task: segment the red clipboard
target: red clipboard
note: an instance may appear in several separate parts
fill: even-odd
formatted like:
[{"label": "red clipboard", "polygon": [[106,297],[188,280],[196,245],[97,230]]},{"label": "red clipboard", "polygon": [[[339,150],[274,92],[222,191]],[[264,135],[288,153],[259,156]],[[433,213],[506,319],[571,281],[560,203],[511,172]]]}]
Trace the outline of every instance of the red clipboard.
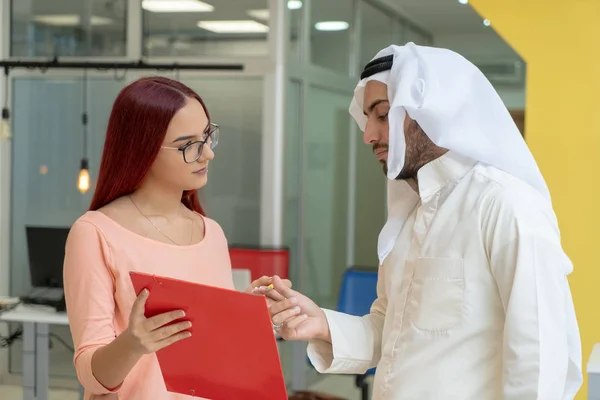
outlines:
[{"label": "red clipboard", "polygon": [[288,400],[276,341],[265,298],[236,291],[131,271],[130,276],[137,295],[145,288],[151,292],[147,300],[145,314],[147,318],[172,310],[181,309],[187,313],[185,319],[192,322],[192,336],[158,351],[157,357],[168,391],[213,400]]}]

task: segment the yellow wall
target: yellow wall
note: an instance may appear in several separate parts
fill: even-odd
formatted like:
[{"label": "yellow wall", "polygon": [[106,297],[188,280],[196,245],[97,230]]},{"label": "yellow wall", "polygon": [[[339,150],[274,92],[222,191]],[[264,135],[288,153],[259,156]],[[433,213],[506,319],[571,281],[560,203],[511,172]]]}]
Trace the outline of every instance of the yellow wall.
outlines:
[{"label": "yellow wall", "polygon": [[[527,62],[526,139],[550,188],[555,208],[561,228],[564,248],[574,264],[574,273],[569,277],[582,338],[584,376],[586,363],[594,343],[600,342],[600,90],[600,0],[470,0],[473,6],[483,18],[490,19],[492,26]],[[587,379],[577,398],[587,399]]]}]

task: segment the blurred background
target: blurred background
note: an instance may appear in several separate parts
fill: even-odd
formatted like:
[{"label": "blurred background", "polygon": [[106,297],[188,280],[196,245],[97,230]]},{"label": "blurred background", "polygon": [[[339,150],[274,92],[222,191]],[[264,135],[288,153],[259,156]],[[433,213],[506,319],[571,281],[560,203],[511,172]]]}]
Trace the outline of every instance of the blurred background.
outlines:
[{"label": "blurred background", "polygon": [[[454,49],[478,66],[497,90],[529,144],[531,128],[532,147],[553,192],[561,225],[568,225],[568,254],[585,265],[589,253],[574,247],[581,229],[591,235],[591,221],[599,221],[596,211],[587,223],[567,211],[574,205],[565,193],[577,194],[561,182],[569,168],[579,168],[578,160],[558,171],[549,166],[561,147],[577,151],[563,142],[548,148],[542,136],[559,137],[560,115],[554,125],[547,121],[556,111],[538,103],[551,94],[548,82],[560,66],[544,70],[538,63],[535,76],[520,54],[534,51],[551,53],[539,35],[518,41],[529,34],[523,21],[531,10],[516,11],[512,0],[501,6],[485,0],[473,0],[479,11],[465,0],[0,0],[0,59],[7,61],[47,61],[57,58],[59,62],[121,63],[134,62],[199,65],[198,69],[139,70],[132,68],[10,68],[0,84],[1,106],[10,111],[3,120],[0,142],[0,295],[24,296],[35,288],[31,253],[47,251],[28,235],[29,227],[50,228],[45,234],[57,237],[88,209],[97,175],[109,113],[119,89],[143,75],[158,74],[181,80],[203,96],[213,120],[221,126],[221,134],[208,185],[199,193],[207,214],[221,224],[232,247],[259,251],[273,249],[286,252],[286,270],[295,287],[326,308],[340,307],[340,295],[347,270],[359,268],[373,273],[377,267],[377,237],[386,215],[386,179],[347,111],[362,67],[383,47],[413,43]],[[279,343],[288,390],[317,390],[348,399],[362,398],[354,377],[321,376],[307,362],[304,343]],[[60,399],[77,398],[77,383],[72,361],[72,343],[68,327],[50,324],[49,379],[50,395]],[[24,342],[16,340],[0,352],[0,398],[21,398]],[[582,322],[585,358],[598,338],[598,324]],[[589,318],[584,298],[592,289],[576,282],[574,292],[579,318]],[[565,10],[557,5],[536,20],[542,30]],[[21,323],[0,323],[0,333],[7,336],[22,328]],[[546,89],[526,94],[526,76],[531,81]],[[497,33],[504,32],[519,43],[518,52]],[[595,119],[586,135],[599,136]],[[525,106],[535,102],[536,123]],[[88,126],[82,125],[82,112],[89,114]],[[576,10],[581,19],[593,11]],[[223,69],[206,65],[236,67]]]}]

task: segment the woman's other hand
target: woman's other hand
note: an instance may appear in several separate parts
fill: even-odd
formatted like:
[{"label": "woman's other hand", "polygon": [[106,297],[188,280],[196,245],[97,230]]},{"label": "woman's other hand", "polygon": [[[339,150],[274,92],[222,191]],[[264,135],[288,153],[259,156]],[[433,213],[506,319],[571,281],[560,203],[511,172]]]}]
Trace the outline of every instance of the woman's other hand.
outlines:
[{"label": "woman's other hand", "polygon": [[138,296],[133,305],[129,320],[129,325],[125,333],[134,353],[142,355],[145,354],[153,353],[174,343],[190,337],[192,333],[186,330],[191,328],[191,322],[187,321],[181,321],[173,324],[171,323],[186,316],[184,310],[176,310],[157,315],[147,319],[144,314],[146,301],[149,296],[149,291],[145,288]]}]

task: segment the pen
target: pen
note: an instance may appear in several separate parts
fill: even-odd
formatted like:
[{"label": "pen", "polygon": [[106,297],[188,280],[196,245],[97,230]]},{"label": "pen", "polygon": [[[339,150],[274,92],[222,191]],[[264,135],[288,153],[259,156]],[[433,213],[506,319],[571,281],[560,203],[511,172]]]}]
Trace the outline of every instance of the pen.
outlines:
[{"label": "pen", "polygon": [[254,292],[259,291],[263,291],[267,292],[274,289],[274,285],[272,284],[271,284],[267,286],[262,286],[254,287],[253,290]]}]

